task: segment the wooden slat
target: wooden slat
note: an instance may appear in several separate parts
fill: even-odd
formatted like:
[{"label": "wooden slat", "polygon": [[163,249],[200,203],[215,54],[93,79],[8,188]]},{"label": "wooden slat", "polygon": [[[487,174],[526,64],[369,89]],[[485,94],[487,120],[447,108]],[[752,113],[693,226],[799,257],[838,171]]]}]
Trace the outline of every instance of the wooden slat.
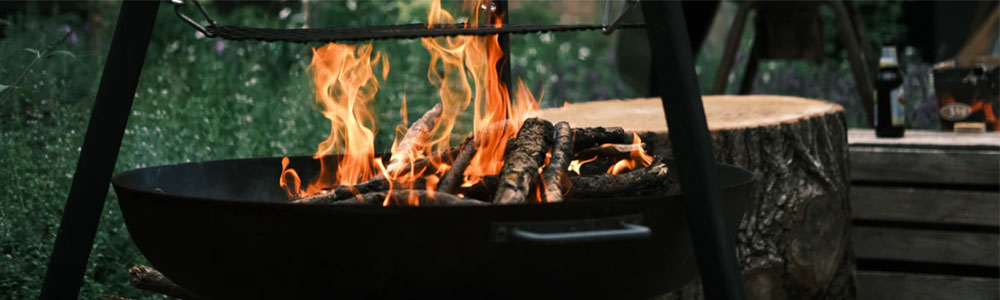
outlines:
[{"label": "wooden slat", "polygon": [[920,147],[934,146],[948,148],[1000,148],[1000,132],[990,132],[978,134],[962,134],[951,132],[934,131],[924,130],[906,130],[905,134],[903,138],[879,138],[875,136],[874,130],[870,129],[852,129],[848,131],[848,144],[856,146],[873,146],[877,145],[884,146],[911,147],[915,146]]},{"label": "wooden slat", "polygon": [[997,185],[1000,181],[1000,151],[989,150],[895,148],[865,146],[850,146],[850,152],[851,180],[911,183],[964,184],[985,185]]},{"label": "wooden slat", "polygon": [[852,231],[855,252],[859,259],[883,259],[917,262],[945,263],[990,266],[1000,266],[1000,234],[994,233],[986,233],[917,229],[908,229],[881,227],[855,226]]},{"label": "wooden slat", "polygon": [[994,192],[896,187],[861,186],[856,185],[851,187],[850,196],[853,218],[861,220],[876,220],[939,223],[996,226],[1000,225],[1000,192]]},{"label": "wooden slat", "polygon": [[902,273],[865,271],[858,271],[856,275],[857,289],[857,299],[864,300],[905,299],[909,300],[972,299],[978,300],[983,299],[1000,299],[998,292],[1000,285],[997,278],[964,277]]}]

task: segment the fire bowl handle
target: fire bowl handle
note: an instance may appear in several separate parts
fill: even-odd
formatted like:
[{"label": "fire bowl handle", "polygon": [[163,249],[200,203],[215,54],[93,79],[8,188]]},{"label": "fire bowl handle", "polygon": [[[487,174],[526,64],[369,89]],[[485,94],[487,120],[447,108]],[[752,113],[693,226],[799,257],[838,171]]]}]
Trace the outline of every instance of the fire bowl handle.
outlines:
[{"label": "fire bowl handle", "polygon": [[532,223],[517,223],[497,224],[493,230],[493,236],[494,242],[505,243],[513,240],[541,244],[563,244],[644,239],[651,236],[651,228],[639,224],[641,216],[627,216],[607,219]]}]

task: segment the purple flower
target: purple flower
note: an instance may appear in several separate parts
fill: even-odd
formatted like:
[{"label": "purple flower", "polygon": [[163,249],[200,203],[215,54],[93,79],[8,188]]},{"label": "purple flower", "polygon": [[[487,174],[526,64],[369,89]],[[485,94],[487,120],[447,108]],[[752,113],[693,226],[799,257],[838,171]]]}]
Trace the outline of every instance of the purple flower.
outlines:
[{"label": "purple flower", "polygon": [[78,37],[75,31],[73,31],[71,27],[68,25],[64,24],[59,27],[59,30],[63,32],[64,33],[70,33],[70,37],[69,35],[68,40],[71,44],[76,44],[78,41]]},{"label": "purple flower", "polygon": [[215,52],[218,54],[216,55],[221,55],[226,47],[224,40],[220,39],[216,39],[215,44]]}]

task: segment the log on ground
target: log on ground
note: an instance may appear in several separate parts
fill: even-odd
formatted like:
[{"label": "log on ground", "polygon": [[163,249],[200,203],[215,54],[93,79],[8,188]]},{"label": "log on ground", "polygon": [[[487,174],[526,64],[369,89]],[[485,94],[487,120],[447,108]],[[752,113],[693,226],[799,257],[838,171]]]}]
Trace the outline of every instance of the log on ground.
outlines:
[{"label": "log on ground", "polygon": [[136,265],[129,269],[130,279],[130,284],[134,287],[149,291],[180,299],[193,300],[207,300],[208,298],[203,297],[188,291],[174,283],[160,272],[150,267],[143,265]]}]

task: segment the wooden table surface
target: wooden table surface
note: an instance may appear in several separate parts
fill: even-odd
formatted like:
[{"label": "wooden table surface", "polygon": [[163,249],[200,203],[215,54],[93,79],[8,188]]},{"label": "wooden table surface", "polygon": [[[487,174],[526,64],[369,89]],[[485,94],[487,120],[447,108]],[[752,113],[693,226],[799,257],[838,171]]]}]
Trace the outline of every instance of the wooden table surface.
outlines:
[{"label": "wooden table surface", "polygon": [[903,138],[875,138],[873,130],[848,130],[851,173],[850,199],[852,208],[854,249],[858,262],[858,299],[997,299],[1000,286],[996,271],[1000,263],[1000,147],[1000,133],[963,134],[935,131],[907,130]]}]

